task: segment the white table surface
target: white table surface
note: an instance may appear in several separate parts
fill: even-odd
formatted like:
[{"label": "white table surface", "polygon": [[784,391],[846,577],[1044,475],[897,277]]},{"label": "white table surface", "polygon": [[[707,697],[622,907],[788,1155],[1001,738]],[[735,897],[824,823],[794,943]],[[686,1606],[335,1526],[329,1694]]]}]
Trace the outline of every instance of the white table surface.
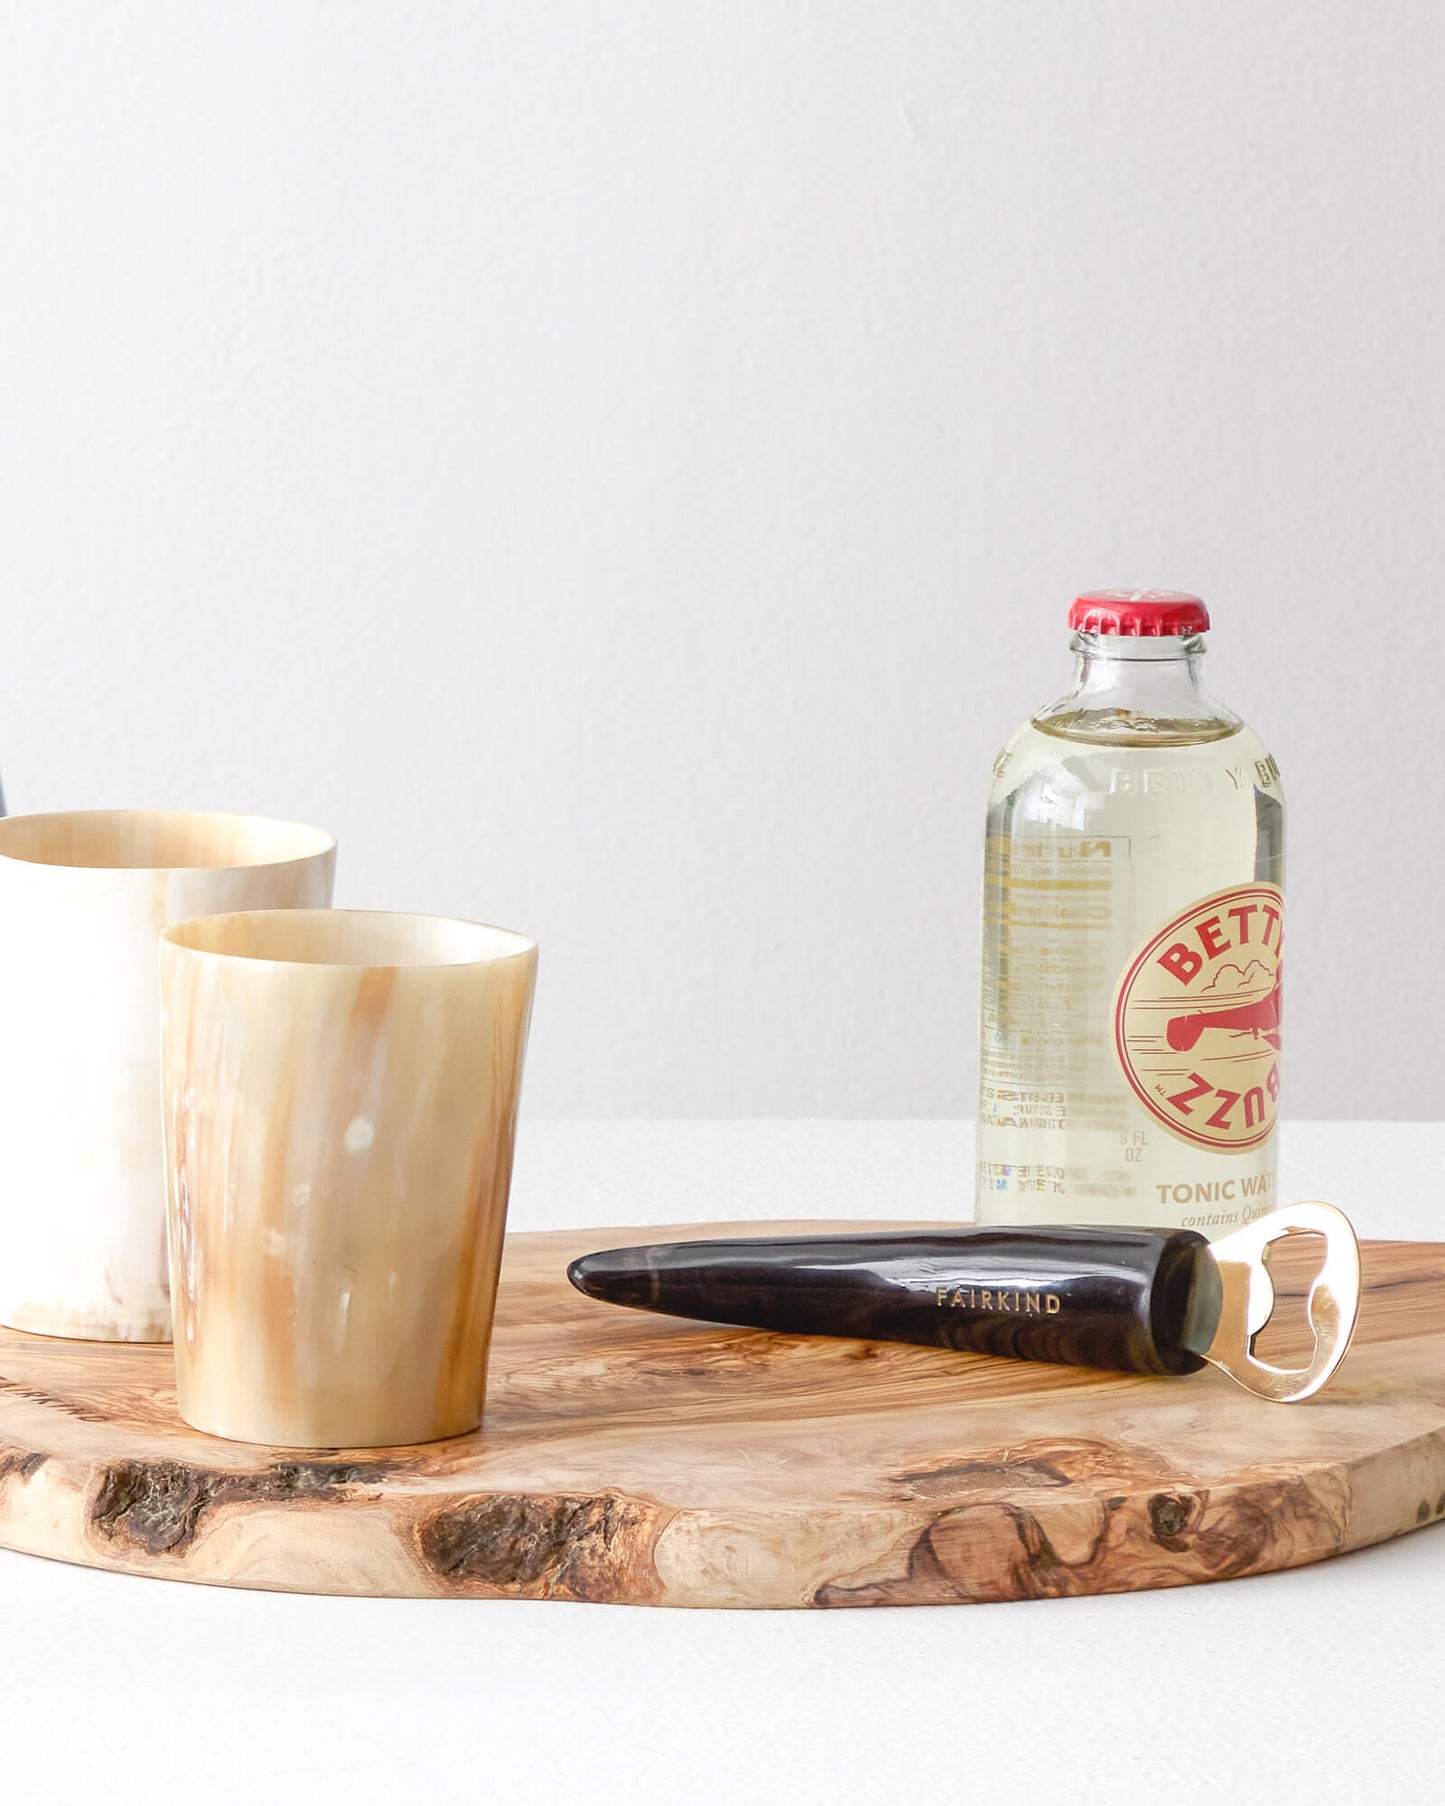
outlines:
[{"label": "white table surface", "polygon": [[[1445,1530],[1437,1525],[1382,1547],[1294,1572],[1167,1592],[989,1606],[774,1613],[687,1612],[535,1602],[387,1601],[237,1592],[128,1578],[0,1551],[0,1803],[305,1801],[496,1802],[828,1802],[1033,1798],[1091,1803],[1438,1799],[1445,1734]],[[955,1217],[967,1213],[970,1132],[955,1123],[525,1123],[519,1152],[512,1226],[525,1228],[775,1216]],[[1351,1212],[1362,1235],[1445,1240],[1445,1124],[1288,1124],[1281,1195],[1330,1198]]]}]

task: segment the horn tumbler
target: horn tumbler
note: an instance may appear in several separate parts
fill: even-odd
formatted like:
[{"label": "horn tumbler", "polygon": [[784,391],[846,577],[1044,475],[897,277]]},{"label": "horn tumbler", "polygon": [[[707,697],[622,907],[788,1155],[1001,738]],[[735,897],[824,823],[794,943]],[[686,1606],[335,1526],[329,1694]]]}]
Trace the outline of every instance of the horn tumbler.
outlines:
[{"label": "horn tumbler", "polygon": [[164,1180],[160,1126],[158,937],[167,924],[224,910],[325,906],[331,897],[337,843],[323,830],[288,822],[223,814],[105,810],[15,816],[0,821],[0,992],[4,1013],[0,1045],[0,1321],[14,1329],[70,1338],[146,1342],[169,1341]]},{"label": "horn tumbler", "polygon": [[456,1436],[478,1427],[511,1174],[517,1108],[537,959],[536,943],[503,929],[432,917],[349,911],[289,911],[223,915],[170,928],[162,942],[163,1090],[179,1412],[194,1427],[222,1437],[294,1448],[386,1447]]}]

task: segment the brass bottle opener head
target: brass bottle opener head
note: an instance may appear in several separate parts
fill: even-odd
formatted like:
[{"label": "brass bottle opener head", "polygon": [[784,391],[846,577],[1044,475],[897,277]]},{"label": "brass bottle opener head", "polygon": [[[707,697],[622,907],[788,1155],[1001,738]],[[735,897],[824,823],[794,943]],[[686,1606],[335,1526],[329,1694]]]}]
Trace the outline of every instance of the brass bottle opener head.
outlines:
[{"label": "brass bottle opener head", "polygon": [[[1305,1400],[1326,1384],[1346,1354],[1357,1320],[1361,1282],[1358,1244],[1352,1226],[1341,1211],[1323,1202],[1303,1202],[1281,1207],[1211,1245],[1223,1289],[1219,1324],[1204,1357],[1254,1394],[1278,1403]],[[1254,1343],[1274,1310],[1277,1295],[1265,1261],[1268,1248],[1292,1235],[1310,1233],[1323,1236],[1326,1246],[1324,1262],[1309,1291],[1306,1310],[1315,1341],[1309,1364],[1300,1368],[1278,1368],[1254,1356]]]}]

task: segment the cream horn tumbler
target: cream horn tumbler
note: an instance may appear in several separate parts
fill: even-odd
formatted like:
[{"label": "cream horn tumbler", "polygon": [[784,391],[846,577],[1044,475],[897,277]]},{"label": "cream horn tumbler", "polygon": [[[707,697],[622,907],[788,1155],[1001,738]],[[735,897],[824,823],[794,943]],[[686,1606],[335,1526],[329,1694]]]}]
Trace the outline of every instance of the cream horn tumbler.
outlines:
[{"label": "cream horn tumbler", "polygon": [[179,1412],[193,1427],[227,1438],[293,1448],[385,1447],[457,1436],[480,1424],[537,953],[535,943],[505,930],[450,919],[352,911],[240,912],[172,927],[162,942],[162,1065]]},{"label": "cream horn tumbler", "polygon": [[171,812],[86,811],[0,819],[0,1321],[16,1329],[82,1339],[152,1342],[170,1340],[159,1060],[159,934],[169,923],[222,910],[325,905],[330,901],[337,843],[321,829],[252,817]]}]

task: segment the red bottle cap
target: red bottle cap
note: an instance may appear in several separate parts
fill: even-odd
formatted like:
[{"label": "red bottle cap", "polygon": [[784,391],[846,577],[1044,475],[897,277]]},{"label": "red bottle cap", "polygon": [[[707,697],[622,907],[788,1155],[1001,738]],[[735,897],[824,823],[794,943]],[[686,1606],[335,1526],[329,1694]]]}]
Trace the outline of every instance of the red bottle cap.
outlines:
[{"label": "red bottle cap", "polygon": [[1202,599],[1189,593],[1160,590],[1099,589],[1080,594],[1071,607],[1068,623],[1073,630],[1112,635],[1159,637],[1187,636],[1207,631],[1210,625],[1208,611]]}]

